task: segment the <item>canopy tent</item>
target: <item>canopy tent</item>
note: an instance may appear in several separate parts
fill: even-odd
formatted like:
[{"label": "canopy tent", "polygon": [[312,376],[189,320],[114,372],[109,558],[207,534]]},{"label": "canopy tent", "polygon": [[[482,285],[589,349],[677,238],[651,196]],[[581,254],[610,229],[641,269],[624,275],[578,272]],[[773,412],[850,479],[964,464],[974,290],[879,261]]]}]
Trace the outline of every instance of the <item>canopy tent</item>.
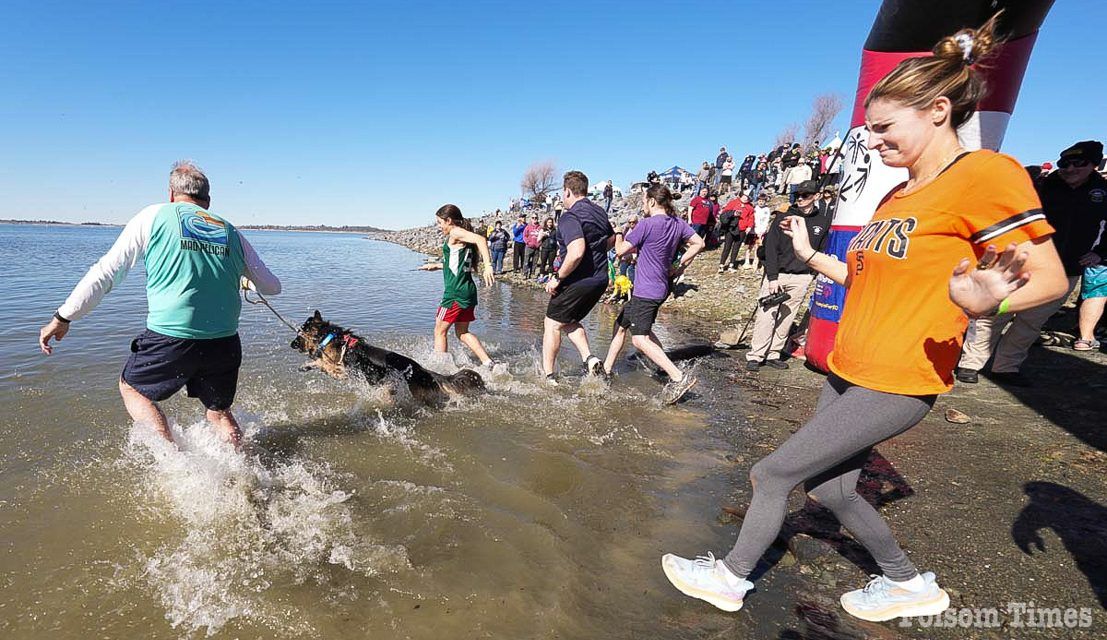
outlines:
[{"label": "canopy tent", "polygon": [[691,174],[686,170],[678,166],[674,166],[667,170],[658,174],[660,179],[671,181],[679,180],[683,177]]}]

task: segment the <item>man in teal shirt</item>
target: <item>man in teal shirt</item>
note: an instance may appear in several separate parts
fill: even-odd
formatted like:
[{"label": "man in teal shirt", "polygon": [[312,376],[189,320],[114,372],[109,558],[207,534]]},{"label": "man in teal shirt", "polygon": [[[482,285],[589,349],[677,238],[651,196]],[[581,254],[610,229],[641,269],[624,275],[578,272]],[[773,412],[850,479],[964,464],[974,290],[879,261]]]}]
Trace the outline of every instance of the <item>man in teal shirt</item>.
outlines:
[{"label": "man in teal shirt", "polygon": [[237,331],[241,306],[240,285],[270,296],[280,293],[280,283],[233,225],[207,210],[210,204],[209,181],[200,169],[190,162],[176,162],[170,174],[169,203],[150,205],[129,221],[109,252],[94,264],[40,333],[40,347],[47,356],[53,351],[50,339],[62,340],[72,322],[88,314],[115,285],[121,282],[140,257],[145,261],[148,306],[147,329],[131,342],[131,353],[118,383],[125,406],[135,423],[151,424],[164,438],[173,441],[166,418],[156,403],[168,398],[184,387],[205,406],[207,418],[237,449],[242,433],[230,409],[236,390],[242,350]]}]

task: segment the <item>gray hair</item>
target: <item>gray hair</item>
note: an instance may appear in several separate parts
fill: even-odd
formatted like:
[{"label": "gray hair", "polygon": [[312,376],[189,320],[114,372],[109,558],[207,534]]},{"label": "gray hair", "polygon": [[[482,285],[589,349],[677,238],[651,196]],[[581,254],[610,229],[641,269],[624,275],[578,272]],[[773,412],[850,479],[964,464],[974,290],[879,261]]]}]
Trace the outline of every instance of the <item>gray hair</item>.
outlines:
[{"label": "gray hair", "polygon": [[181,160],[174,163],[170,174],[169,185],[171,193],[188,197],[199,200],[210,200],[209,191],[210,187],[208,179],[201,169],[190,160]]}]

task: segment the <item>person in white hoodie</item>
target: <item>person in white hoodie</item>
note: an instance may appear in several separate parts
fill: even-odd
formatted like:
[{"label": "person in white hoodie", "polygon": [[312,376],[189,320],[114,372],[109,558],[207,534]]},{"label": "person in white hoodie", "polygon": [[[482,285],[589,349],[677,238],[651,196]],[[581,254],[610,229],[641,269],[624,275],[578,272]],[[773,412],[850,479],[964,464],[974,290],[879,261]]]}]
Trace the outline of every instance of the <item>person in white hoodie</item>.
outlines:
[{"label": "person in white hoodie", "polygon": [[785,186],[788,192],[790,204],[794,205],[796,202],[797,187],[802,183],[812,179],[812,171],[806,160],[800,160],[796,165],[786,170],[783,178]]},{"label": "person in white hoodie", "polygon": [[762,194],[757,200],[754,210],[754,226],[752,232],[745,237],[746,252],[742,268],[751,268],[755,269],[759,267],[758,250],[768,229],[771,219],[771,212],[768,206],[768,198]]}]

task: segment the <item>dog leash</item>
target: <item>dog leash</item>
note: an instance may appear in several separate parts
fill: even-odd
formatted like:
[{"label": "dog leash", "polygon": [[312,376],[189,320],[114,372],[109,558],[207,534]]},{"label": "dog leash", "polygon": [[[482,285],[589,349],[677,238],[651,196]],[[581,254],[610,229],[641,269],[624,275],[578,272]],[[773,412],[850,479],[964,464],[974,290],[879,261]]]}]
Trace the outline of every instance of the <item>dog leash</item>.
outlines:
[{"label": "dog leash", "polygon": [[254,292],[258,299],[256,300],[251,299],[249,295],[250,289],[243,289],[243,297],[245,301],[253,305],[262,304],[270,310],[281,322],[287,326],[299,336],[301,333],[300,329],[289,322],[275,309],[263,295],[258,292]]}]

